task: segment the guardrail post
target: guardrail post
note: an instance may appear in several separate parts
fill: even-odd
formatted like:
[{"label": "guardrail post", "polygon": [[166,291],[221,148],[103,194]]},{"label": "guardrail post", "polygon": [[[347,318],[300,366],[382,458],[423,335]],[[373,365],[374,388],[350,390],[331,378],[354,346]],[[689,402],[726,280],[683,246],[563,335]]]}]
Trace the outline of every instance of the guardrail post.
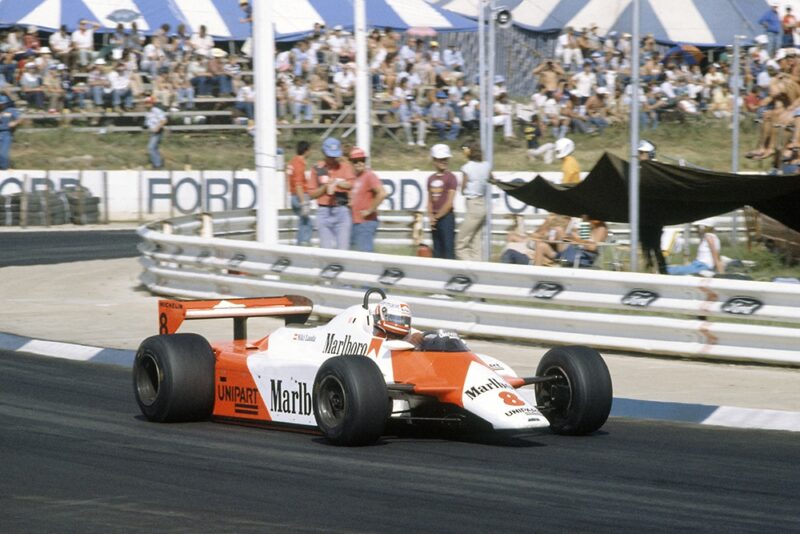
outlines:
[{"label": "guardrail post", "polygon": [[23,174],[23,186],[20,198],[20,224],[21,228],[26,228],[27,224],[28,202],[27,191],[30,185],[30,178],[27,174]]},{"label": "guardrail post", "polygon": [[200,217],[201,225],[199,231],[199,236],[203,238],[214,238],[213,227],[213,214],[206,212],[201,212]]}]

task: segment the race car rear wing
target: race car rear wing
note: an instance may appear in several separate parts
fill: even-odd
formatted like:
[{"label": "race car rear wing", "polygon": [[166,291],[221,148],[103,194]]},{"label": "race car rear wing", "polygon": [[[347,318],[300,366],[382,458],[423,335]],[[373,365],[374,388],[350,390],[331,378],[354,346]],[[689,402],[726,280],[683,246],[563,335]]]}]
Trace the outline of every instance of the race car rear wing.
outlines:
[{"label": "race car rear wing", "polygon": [[303,324],[310,315],[313,308],[313,302],[306,297],[294,295],[288,295],[279,297],[227,299],[223,300],[203,300],[183,301],[163,299],[159,300],[159,334],[171,334],[176,332],[184,320],[222,318],[234,318],[234,340],[245,340],[247,336],[246,321],[248,317],[284,317],[286,324],[297,323]]}]

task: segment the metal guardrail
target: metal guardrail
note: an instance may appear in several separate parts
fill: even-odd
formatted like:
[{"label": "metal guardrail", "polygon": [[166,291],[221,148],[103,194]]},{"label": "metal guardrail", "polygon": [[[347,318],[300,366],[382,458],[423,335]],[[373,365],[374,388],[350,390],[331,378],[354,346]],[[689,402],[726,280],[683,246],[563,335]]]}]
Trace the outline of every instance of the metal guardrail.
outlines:
[{"label": "metal guardrail", "polygon": [[422,328],[450,328],[470,335],[551,343],[581,343],[619,350],[800,366],[800,286],[714,278],[674,277],[647,274],[471,262],[280,245],[265,247],[262,243],[225,238],[240,236],[249,229],[249,215],[225,213],[211,216],[181,218],[140,227],[144,284],[155,293],[194,298],[229,298],[294,293],[313,299],[316,313],[329,316],[361,300],[364,288],[378,286],[407,300],[414,311],[415,325]]}]

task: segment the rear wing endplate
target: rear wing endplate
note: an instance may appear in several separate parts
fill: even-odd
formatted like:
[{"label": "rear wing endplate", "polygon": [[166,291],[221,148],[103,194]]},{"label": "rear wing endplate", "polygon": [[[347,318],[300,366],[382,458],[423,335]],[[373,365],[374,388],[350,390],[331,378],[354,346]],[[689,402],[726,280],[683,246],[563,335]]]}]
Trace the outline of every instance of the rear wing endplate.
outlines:
[{"label": "rear wing endplate", "polygon": [[158,317],[160,334],[174,334],[185,320],[221,318],[234,318],[234,340],[245,340],[247,336],[246,321],[248,317],[283,317],[286,324],[297,323],[303,324],[312,312],[313,304],[311,300],[303,296],[291,295],[277,297],[228,299],[218,300],[199,300],[185,301],[161,299],[159,303]]}]

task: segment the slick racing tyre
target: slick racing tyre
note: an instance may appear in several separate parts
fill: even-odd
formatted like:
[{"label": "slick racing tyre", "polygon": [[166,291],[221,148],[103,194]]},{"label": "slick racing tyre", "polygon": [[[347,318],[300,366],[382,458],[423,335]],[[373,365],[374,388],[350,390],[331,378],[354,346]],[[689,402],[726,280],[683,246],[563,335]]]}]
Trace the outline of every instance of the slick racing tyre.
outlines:
[{"label": "slick racing tyre", "polygon": [[144,340],[137,351],[133,367],[133,379],[134,393],[139,407],[148,420],[156,422],[179,422],[203,420],[209,418],[212,412],[214,400],[214,381],[215,359],[214,353],[206,339],[196,334],[172,334],[152,336]]},{"label": "slick racing tyre", "polygon": [[611,379],[608,369],[600,354],[592,348],[581,346],[567,346],[550,349],[544,356],[537,367],[537,377],[553,377],[553,380],[536,384],[536,398],[542,412],[549,421],[554,433],[566,435],[580,435],[592,433],[601,427],[607,419],[610,412],[613,395]]},{"label": "slick racing tyre", "polygon": [[313,390],[313,400],[314,414],[317,424],[323,435],[334,444],[350,446],[372,444],[381,436],[389,416],[390,408],[388,393],[383,375],[377,365],[367,357],[359,355],[344,355],[331,358],[325,361],[316,374]]}]

